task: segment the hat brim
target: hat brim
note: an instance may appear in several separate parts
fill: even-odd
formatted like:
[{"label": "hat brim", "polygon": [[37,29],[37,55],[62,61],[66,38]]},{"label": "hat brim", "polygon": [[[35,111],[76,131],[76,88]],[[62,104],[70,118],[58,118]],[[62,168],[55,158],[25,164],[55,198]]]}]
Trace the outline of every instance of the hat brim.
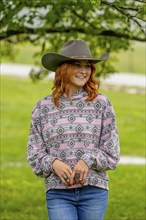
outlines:
[{"label": "hat brim", "polygon": [[93,63],[97,63],[101,61],[107,60],[109,56],[109,55],[110,54],[106,53],[99,58],[97,59],[91,58],[85,57],[87,58],[79,58],[81,57],[73,58],[64,56],[59,54],[51,53],[45,53],[47,54],[43,55],[42,60],[42,65],[47,69],[51,71],[55,72],[59,65],[65,62],[67,62],[77,60],[88,60],[92,62]]}]

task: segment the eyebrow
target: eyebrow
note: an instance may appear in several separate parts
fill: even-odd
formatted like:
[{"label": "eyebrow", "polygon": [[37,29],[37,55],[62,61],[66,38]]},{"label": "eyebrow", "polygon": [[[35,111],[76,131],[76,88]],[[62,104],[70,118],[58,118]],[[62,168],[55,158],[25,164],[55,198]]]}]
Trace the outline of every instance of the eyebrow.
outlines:
[{"label": "eyebrow", "polygon": [[[82,63],[82,61],[74,61],[74,63]],[[88,64],[92,64],[91,63],[90,61],[88,61],[84,63]],[[83,60],[83,62],[84,62],[84,61]]]}]

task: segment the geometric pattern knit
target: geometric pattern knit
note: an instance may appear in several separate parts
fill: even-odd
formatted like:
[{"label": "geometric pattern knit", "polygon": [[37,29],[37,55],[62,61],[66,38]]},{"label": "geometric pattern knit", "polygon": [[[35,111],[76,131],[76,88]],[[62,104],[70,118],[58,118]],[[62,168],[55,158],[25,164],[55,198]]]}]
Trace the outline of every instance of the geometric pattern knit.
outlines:
[{"label": "geometric pattern knit", "polygon": [[[108,183],[109,179],[106,171],[115,169],[119,161],[120,155],[118,134],[117,129],[114,111],[109,99],[104,94],[99,94],[94,100],[86,102],[85,100],[88,96],[86,91],[82,89],[82,90],[72,95],[72,100],[69,100],[65,94],[59,99],[59,107],[54,106],[51,95],[48,96],[40,100],[33,109],[30,132],[28,140],[27,153],[27,159],[33,171],[37,176],[45,178],[45,187],[46,191],[53,188],[60,189],[66,189],[67,187],[61,181],[57,175],[53,172],[52,165],[53,162],[56,158],[66,163],[73,169],[77,162],[81,159],[88,165],[89,171],[84,185],[91,185],[103,188],[108,190]],[[68,188],[74,188],[81,187],[80,183]]]}]

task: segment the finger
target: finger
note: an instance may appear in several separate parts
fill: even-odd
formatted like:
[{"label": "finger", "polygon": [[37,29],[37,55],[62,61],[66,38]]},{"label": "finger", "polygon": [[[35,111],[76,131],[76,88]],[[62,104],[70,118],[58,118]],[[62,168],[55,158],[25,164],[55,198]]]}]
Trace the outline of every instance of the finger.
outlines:
[{"label": "finger", "polygon": [[74,179],[76,184],[79,184],[82,180],[83,172],[78,173],[80,172],[76,172]]},{"label": "finger", "polygon": [[71,180],[67,177],[65,177],[64,180],[65,180],[65,184],[68,185],[69,185],[70,181]]},{"label": "finger", "polygon": [[85,172],[81,172],[80,175],[79,181],[82,182],[83,181],[84,173]]},{"label": "finger", "polygon": [[64,180],[67,182],[71,181],[70,180],[67,175],[66,177],[65,175]]},{"label": "finger", "polygon": [[70,177],[70,185],[73,185],[75,173],[77,172],[73,171]]},{"label": "finger", "polygon": [[72,170],[69,166],[68,171],[70,174],[71,175],[73,171]]},{"label": "finger", "polygon": [[72,172],[71,168],[70,167],[65,171],[64,172],[64,176],[63,174],[65,182],[68,184],[70,183],[70,179]]},{"label": "finger", "polygon": [[68,178],[70,178],[70,177],[72,173],[71,167],[70,169],[68,169],[65,173]]},{"label": "finger", "polygon": [[62,174],[59,173],[58,175],[61,181],[65,184],[67,184],[67,180],[69,179],[65,172],[60,173]]},{"label": "finger", "polygon": [[80,179],[80,174],[81,173],[77,172],[76,171],[75,176],[74,178],[78,180]]},{"label": "finger", "polygon": [[62,175],[65,182],[63,182],[67,185],[69,185],[70,181],[70,177],[72,172],[73,171],[69,169],[69,170],[64,171],[64,174]]},{"label": "finger", "polygon": [[83,177],[81,183],[83,185],[85,183],[87,175],[87,172],[84,172]]},{"label": "finger", "polygon": [[61,180],[62,180],[64,184],[68,185],[70,181],[70,173],[68,171],[64,171],[61,176]]},{"label": "finger", "polygon": [[67,185],[67,183],[64,177],[62,176],[60,176],[61,181],[66,185]]}]

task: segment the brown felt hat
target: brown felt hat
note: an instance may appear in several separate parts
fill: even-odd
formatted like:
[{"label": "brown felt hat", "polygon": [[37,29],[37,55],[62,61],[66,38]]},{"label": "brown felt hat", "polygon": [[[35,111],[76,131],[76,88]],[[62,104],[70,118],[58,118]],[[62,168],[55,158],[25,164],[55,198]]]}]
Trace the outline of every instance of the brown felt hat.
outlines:
[{"label": "brown felt hat", "polygon": [[93,58],[92,56],[89,48],[84,40],[71,40],[64,44],[61,51],[61,54],[51,53],[47,53],[43,55],[42,60],[42,64],[45,68],[54,72],[56,71],[57,67],[61,64],[65,62],[77,60],[88,60],[92,62],[92,63],[96,63],[108,59],[109,55],[110,54],[106,53],[99,58]]}]

